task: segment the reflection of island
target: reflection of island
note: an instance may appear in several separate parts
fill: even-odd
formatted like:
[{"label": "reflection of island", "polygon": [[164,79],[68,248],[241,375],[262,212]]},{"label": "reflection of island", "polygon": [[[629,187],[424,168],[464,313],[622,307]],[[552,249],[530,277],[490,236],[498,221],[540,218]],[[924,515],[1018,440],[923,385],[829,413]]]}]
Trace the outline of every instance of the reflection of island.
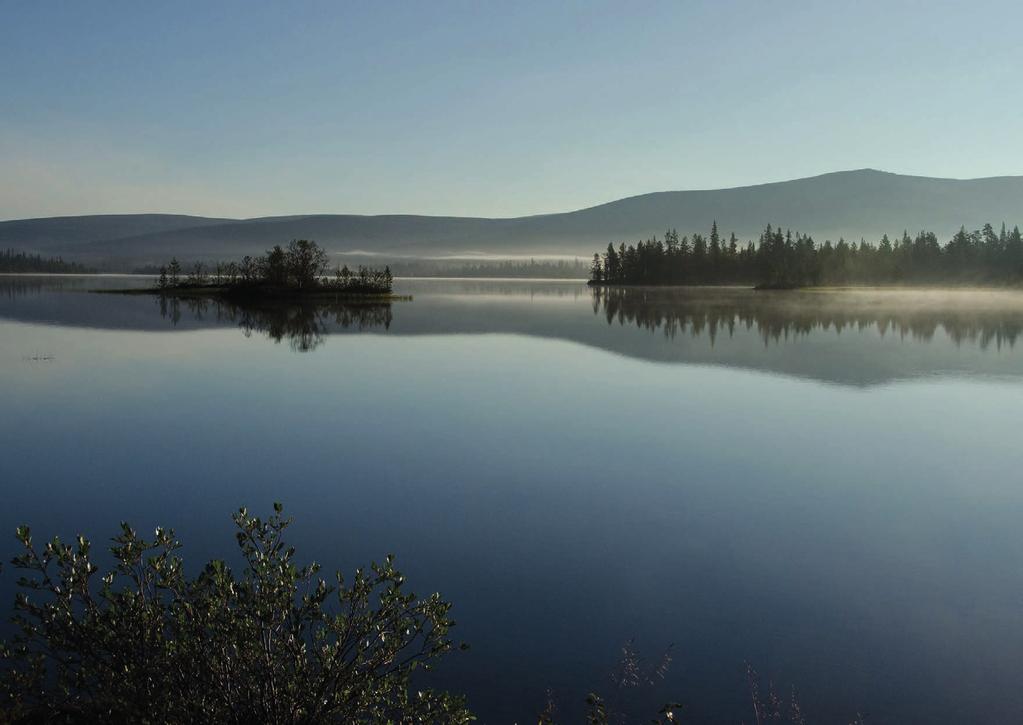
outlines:
[{"label": "reflection of island", "polygon": [[414,296],[414,301],[386,304],[376,300],[345,300],[340,304],[277,302],[267,308],[220,300],[192,306],[183,299],[163,307],[158,296],[82,294],[101,285],[119,288],[151,285],[151,279],[67,277],[13,279],[0,276],[0,321],[110,330],[139,330],[177,333],[203,329],[255,329],[270,339],[289,339],[297,350],[314,349],[321,339],[334,335],[445,336],[514,335],[576,344],[648,362],[681,366],[709,365],[784,375],[852,386],[865,386],[937,376],[1010,378],[1023,381],[1023,349],[1014,345],[1023,330],[1023,290],[862,289],[774,293],[735,288],[620,288],[591,290],[581,283],[521,281],[446,280],[400,280],[399,294]]},{"label": "reflection of island", "polygon": [[211,321],[219,325],[234,323],[249,337],[255,330],[277,343],[286,338],[294,351],[304,352],[314,350],[322,344],[325,336],[331,329],[353,329],[361,331],[377,328],[388,329],[392,321],[391,304],[386,302],[266,302],[258,304],[238,304],[218,299],[161,297],[159,301],[161,316],[171,321],[176,327],[182,319],[182,310],[195,322]]},{"label": "reflection of island", "polygon": [[1013,346],[1023,331],[1023,308],[1018,293],[986,290],[969,291],[867,290],[790,292],[784,295],[767,292],[754,293],[742,288],[596,288],[592,291],[594,313],[603,316],[608,323],[631,324],[650,331],[661,330],[667,338],[707,336],[712,345],[719,335],[735,336],[737,328],[756,332],[765,345],[808,335],[816,331],[832,331],[839,334],[846,330],[862,332],[872,327],[882,337],[891,334],[924,342],[930,342],[941,328],[957,346],[968,341],[984,349],[993,344]]}]

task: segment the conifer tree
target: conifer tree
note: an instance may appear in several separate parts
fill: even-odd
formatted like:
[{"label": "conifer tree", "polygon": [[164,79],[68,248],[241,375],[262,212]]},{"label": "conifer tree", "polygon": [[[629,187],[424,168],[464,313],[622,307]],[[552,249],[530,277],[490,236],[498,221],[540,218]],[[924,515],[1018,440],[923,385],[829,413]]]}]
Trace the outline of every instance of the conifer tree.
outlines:
[{"label": "conifer tree", "polygon": [[181,266],[175,256],[171,261],[168,268],[169,280],[171,286],[178,286],[181,272]]}]

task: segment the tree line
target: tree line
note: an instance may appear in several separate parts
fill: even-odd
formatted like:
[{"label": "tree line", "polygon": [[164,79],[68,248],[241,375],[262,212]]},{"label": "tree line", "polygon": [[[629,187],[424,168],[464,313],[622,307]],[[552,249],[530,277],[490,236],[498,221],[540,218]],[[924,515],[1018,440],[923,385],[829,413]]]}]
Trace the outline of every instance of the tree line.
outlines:
[{"label": "tree line", "polygon": [[633,285],[750,284],[768,288],[785,288],[820,285],[911,283],[1017,283],[1023,281],[1023,239],[1017,225],[1010,232],[1003,222],[999,232],[989,223],[972,232],[963,227],[943,245],[933,232],[921,231],[912,237],[907,231],[893,241],[886,233],[877,243],[837,241],[818,244],[811,236],[768,225],[758,238],[741,244],[733,232],[726,240],[720,235],[716,221],[708,237],[698,234],[680,237],[675,229],[667,231],[663,239],[655,238],[626,246],[609,244],[604,254],[594,253],[590,271],[591,283]]},{"label": "tree line", "polygon": [[213,265],[195,261],[186,271],[176,258],[159,269],[158,287],[162,290],[210,286],[243,289],[265,288],[306,291],[322,289],[347,293],[368,294],[390,294],[393,283],[393,276],[388,266],[379,271],[361,266],[353,272],[347,265],[339,266],[330,275],[328,254],[315,242],[308,240],[292,240],[286,248],[278,244],[259,257],[246,256],[239,262],[219,262]]},{"label": "tree line", "polygon": [[47,258],[37,254],[34,255],[12,249],[0,250],[0,273],[43,273],[56,274],[63,273],[82,274],[92,272],[92,270],[80,264],[72,262],[65,262],[61,257]]}]

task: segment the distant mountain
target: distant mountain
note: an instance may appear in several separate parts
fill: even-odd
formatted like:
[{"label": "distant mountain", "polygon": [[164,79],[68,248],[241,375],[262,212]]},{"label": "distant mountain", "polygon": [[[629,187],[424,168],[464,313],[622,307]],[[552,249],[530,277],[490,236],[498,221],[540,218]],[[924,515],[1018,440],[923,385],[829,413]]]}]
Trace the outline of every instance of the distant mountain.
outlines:
[{"label": "distant mountain", "polygon": [[707,230],[716,219],[724,235],[734,231],[743,241],[757,236],[766,223],[779,224],[823,239],[877,240],[884,232],[891,235],[928,228],[946,240],[961,224],[974,229],[986,222],[1023,224],[1023,176],[960,180],[907,176],[866,169],[833,173],[804,179],[728,189],[650,193],[572,212],[503,219],[401,215],[312,215],[236,220],[164,215],[85,216],[0,222],[0,245],[95,263],[115,261],[154,262],[176,255],[181,258],[232,258],[261,252],[269,246],[295,238],[313,238],[333,252],[356,252],[421,256],[475,253],[499,255],[535,254],[588,255],[610,242],[631,241],[659,234],[672,227],[683,233]]},{"label": "distant mountain", "polygon": [[38,218],[0,222],[0,248],[17,248],[29,251],[39,251],[50,248],[66,250],[72,252],[80,245],[91,243],[101,243],[115,239],[145,235],[172,230],[186,230],[192,228],[212,225],[234,220],[215,218],[168,214],[126,214],[122,215],[94,215]]}]

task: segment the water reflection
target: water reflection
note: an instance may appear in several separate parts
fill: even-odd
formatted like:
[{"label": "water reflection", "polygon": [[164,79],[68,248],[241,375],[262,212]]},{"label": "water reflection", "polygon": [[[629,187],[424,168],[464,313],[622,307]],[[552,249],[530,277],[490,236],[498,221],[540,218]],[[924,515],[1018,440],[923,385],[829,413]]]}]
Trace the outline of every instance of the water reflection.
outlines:
[{"label": "water reflection", "polygon": [[[579,283],[399,280],[395,290],[415,297],[390,309],[277,307],[244,311],[211,304],[162,308],[156,297],[88,294],[94,287],[149,283],[141,279],[0,279],[0,442],[0,481],[7,483],[0,533],[28,521],[40,532],[102,536],[127,519],[142,529],[172,523],[194,562],[223,555],[224,512],[283,499],[299,521],[299,549],[343,570],[392,550],[418,583],[456,602],[457,635],[473,646],[446,674],[487,722],[524,722],[541,710],[551,689],[567,722],[582,719],[570,706],[589,690],[610,691],[609,671],[620,643],[632,640],[650,654],[675,641],[676,665],[644,715],[668,700],[684,701],[693,722],[748,722],[741,663],[752,660],[779,683],[794,683],[813,722],[849,722],[848,713],[869,708],[872,723],[1020,722],[1023,706],[1014,693],[1023,671],[1023,602],[1019,413],[1023,406],[1022,293],[900,290],[776,294],[727,289],[592,291]],[[0,576],[0,602],[11,602],[10,571]],[[267,340],[317,352],[294,356]]]},{"label": "water reflection", "polygon": [[376,328],[389,329],[392,321],[391,303],[312,302],[308,303],[286,303],[276,302],[257,305],[242,305],[215,299],[183,299],[159,297],[160,315],[176,327],[181,321],[183,312],[195,322],[201,323],[207,320],[219,326],[232,323],[241,328],[247,338],[257,331],[277,344],[286,338],[292,350],[299,352],[308,352],[320,347],[329,331],[339,329],[350,329],[365,331]]},{"label": "water reflection", "polygon": [[836,291],[758,292],[742,288],[629,288],[591,290],[579,282],[515,280],[397,280],[395,291],[413,298],[387,306],[372,305],[310,306],[278,305],[244,309],[212,301],[171,304],[156,297],[88,294],[90,289],[150,285],[151,279],[135,277],[0,277],[0,319],[72,328],[175,332],[203,329],[235,329],[277,342],[287,341],[295,351],[321,350],[331,335],[358,334],[475,336],[496,334],[560,340],[647,362],[731,367],[812,379],[843,385],[866,386],[931,376],[1023,379],[1023,357],[1016,343],[1023,329],[1023,292],[1016,290],[853,289]]},{"label": "water reflection", "polygon": [[[86,275],[28,275],[0,274],[0,299],[12,301],[22,298],[37,296],[45,292],[56,291],[67,291],[80,290],[90,283],[96,286],[102,287],[108,278]],[[125,286],[132,286],[138,282],[132,281],[128,282]]]},{"label": "water reflection", "polygon": [[746,289],[717,289],[597,288],[592,291],[593,314],[602,315],[608,323],[629,324],[651,331],[661,331],[669,340],[679,336],[700,337],[706,335],[712,345],[721,333],[733,338],[738,328],[756,332],[765,345],[808,336],[817,331],[831,331],[840,334],[847,330],[863,333],[872,331],[883,337],[889,334],[929,343],[941,329],[957,345],[971,343],[985,349],[992,345],[999,349],[1005,344],[1012,348],[1023,331],[1023,310],[1018,299],[997,292],[979,291],[970,296],[959,294],[951,298],[949,293],[904,290],[839,292],[752,292]]}]

